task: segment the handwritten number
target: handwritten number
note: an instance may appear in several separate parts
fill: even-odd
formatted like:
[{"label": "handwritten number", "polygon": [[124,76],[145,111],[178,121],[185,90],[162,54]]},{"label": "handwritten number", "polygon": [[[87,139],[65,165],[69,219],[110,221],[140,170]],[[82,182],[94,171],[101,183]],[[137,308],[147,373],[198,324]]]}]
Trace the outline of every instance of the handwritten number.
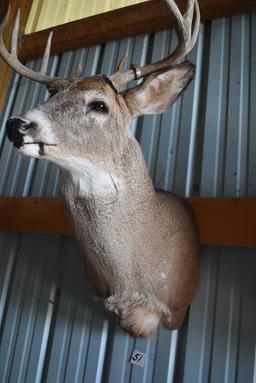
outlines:
[{"label": "handwritten number", "polygon": [[135,353],[137,354],[133,355],[132,360],[135,361],[140,361],[143,357],[143,355],[139,353]]}]

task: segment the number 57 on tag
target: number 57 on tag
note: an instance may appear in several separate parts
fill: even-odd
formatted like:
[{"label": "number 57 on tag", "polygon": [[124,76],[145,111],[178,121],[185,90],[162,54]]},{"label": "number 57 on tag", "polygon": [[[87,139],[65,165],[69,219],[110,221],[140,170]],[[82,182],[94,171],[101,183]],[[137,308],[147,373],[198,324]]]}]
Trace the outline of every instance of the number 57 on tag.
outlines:
[{"label": "number 57 on tag", "polygon": [[146,354],[145,354],[139,351],[135,350],[134,350],[130,359],[130,363],[133,364],[137,365],[141,367],[145,366],[144,365]]}]

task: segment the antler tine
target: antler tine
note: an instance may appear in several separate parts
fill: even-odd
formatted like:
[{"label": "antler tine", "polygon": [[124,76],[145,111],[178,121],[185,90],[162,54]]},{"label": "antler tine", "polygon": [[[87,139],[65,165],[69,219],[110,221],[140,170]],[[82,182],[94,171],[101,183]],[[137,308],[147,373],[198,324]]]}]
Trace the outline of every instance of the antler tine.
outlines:
[{"label": "antler tine", "polygon": [[83,66],[81,62],[80,62],[77,69],[75,76],[75,77],[80,78],[83,72]]},{"label": "antler tine", "polygon": [[53,34],[52,30],[49,34],[45,48],[45,49],[44,53],[40,70],[40,73],[45,75],[46,74],[49,60],[51,47],[51,43]]},{"label": "antler tine", "polygon": [[188,0],[187,6],[185,12],[183,16],[184,20],[184,23],[187,23],[187,27],[189,32],[191,32],[191,27],[193,19],[194,7],[194,0]]},{"label": "antler tine", "polygon": [[121,75],[117,72],[110,76],[112,82],[115,83],[118,88],[131,81],[168,68],[176,64],[179,60],[183,59],[188,52],[193,48],[198,36],[200,24],[200,12],[198,4],[198,0],[188,0],[185,12],[183,17],[180,11],[174,0],[165,0],[171,10],[173,20],[178,38],[178,44],[175,50],[167,57],[155,63],[140,67],[133,66],[133,69],[126,72]]},{"label": "antler tine", "polygon": [[11,54],[17,57],[17,47],[18,35],[20,20],[20,9],[18,9],[17,12],[13,29],[11,39]]},{"label": "antler tine", "polygon": [[199,33],[200,25],[200,11],[199,6],[197,0],[195,3],[195,18],[194,27],[191,38],[191,50],[195,44]]},{"label": "antler tine", "polygon": [[122,72],[124,72],[125,69],[127,64],[128,59],[128,55],[126,54],[124,54],[121,58],[119,62],[118,63],[117,67],[117,71]]},{"label": "antler tine", "polygon": [[9,66],[21,75],[38,82],[43,83],[49,85],[57,78],[50,77],[45,75],[46,70],[48,61],[49,61],[50,47],[51,36],[49,36],[44,55],[43,61],[40,72],[36,72],[30,69],[25,66],[18,60],[17,55],[17,47],[19,24],[20,14],[20,10],[18,9],[14,25],[12,32],[11,43],[11,47],[10,52],[6,49],[3,37],[6,26],[9,18],[10,12],[10,5],[8,11],[1,24],[0,25],[0,54],[3,59],[7,64]]}]

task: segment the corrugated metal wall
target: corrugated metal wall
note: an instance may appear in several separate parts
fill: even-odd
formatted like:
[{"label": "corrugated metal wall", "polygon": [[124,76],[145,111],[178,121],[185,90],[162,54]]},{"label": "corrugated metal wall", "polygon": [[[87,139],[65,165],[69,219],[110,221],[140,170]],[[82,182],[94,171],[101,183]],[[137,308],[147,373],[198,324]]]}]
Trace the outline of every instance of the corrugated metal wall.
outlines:
[{"label": "corrugated metal wall", "polygon": [[[199,291],[191,307],[187,320],[181,330],[172,332],[162,328],[151,340],[135,339],[123,333],[103,311],[101,304],[94,301],[93,294],[84,277],[82,257],[74,239],[62,237],[0,233],[0,382],[51,382],[165,383],[222,383],[256,383],[256,377],[256,253],[255,249],[206,247],[202,249],[202,261]],[[197,64],[197,78],[168,114],[152,116],[134,122],[132,129],[140,142],[151,174],[158,188],[173,190],[180,195],[213,196],[256,196],[256,15],[247,15],[214,21],[202,27],[198,44],[188,58]],[[169,30],[150,35],[146,35],[51,57],[51,72],[66,77],[76,69],[80,60],[85,66],[85,75],[98,72],[109,73],[114,70],[118,58],[127,50],[130,62],[140,64],[162,57],[175,45],[175,38]],[[0,195],[17,196],[54,196],[58,194],[58,169],[51,164],[19,156],[6,139],[2,127],[0,139],[1,160],[0,165]],[[16,114],[27,109],[46,97],[46,88],[15,76],[1,124],[4,126],[9,114]],[[134,366],[128,363],[133,349],[146,353],[145,367]],[[38,68],[39,62],[30,62],[29,67]]]}]

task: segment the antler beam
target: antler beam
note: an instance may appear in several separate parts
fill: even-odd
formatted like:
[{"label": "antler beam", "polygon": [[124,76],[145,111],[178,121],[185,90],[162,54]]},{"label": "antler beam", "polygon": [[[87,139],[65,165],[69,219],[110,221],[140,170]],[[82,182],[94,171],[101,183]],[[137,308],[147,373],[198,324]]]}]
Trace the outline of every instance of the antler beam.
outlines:
[{"label": "antler beam", "polygon": [[41,67],[40,72],[36,72],[28,68],[22,64],[19,60],[17,56],[17,51],[18,35],[20,20],[20,10],[18,9],[13,29],[12,31],[10,52],[6,49],[3,36],[9,18],[10,10],[10,6],[8,11],[1,24],[0,25],[0,52],[1,56],[8,65],[19,74],[35,81],[49,85],[57,78],[51,77],[46,75],[49,59],[51,43],[52,33],[50,33],[47,42],[43,58]]}]

